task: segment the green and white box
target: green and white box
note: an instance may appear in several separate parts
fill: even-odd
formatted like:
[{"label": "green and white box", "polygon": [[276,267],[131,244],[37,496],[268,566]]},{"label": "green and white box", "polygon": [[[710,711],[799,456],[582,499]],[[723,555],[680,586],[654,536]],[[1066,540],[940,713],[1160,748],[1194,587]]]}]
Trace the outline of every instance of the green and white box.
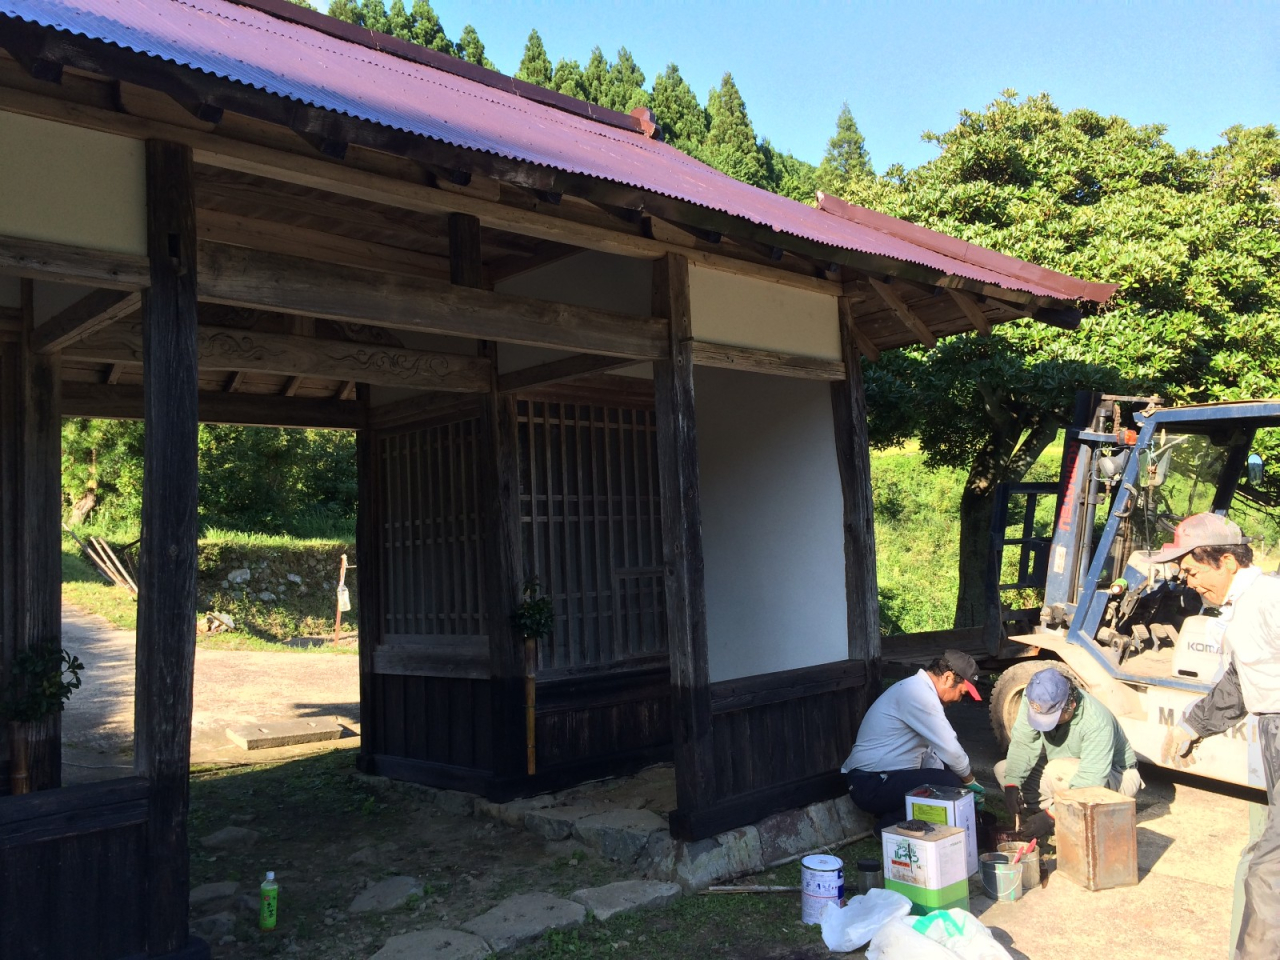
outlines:
[{"label": "green and white box", "polygon": [[885,888],[901,893],[912,902],[912,914],[923,915],[938,909],[969,908],[969,895],[965,833],[962,828],[924,823],[922,832],[907,830],[903,824],[885,828],[882,833],[884,881]]},{"label": "green and white box", "polygon": [[979,870],[975,800],[973,792],[967,789],[930,785],[925,785],[907,794],[905,800],[908,819],[917,819],[936,824],[962,827],[966,833],[966,850],[968,874],[973,875]]}]

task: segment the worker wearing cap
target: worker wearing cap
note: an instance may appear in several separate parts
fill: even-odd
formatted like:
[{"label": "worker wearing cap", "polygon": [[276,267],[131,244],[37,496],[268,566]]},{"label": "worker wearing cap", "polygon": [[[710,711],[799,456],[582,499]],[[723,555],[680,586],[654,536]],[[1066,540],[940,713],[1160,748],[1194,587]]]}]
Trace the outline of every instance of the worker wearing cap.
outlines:
[{"label": "worker wearing cap", "polygon": [[973,683],[979,673],[974,658],[958,650],[948,650],[925,669],[892,685],[870,706],[859,727],[856,742],[841,769],[847,780],[851,800],[861,809],[878,817],[878,830],[905,819],[905,794],[925,784],[968,788],[978,794],[985,792],[972,773],[970,762],[944,712],[943,705],[959,702],[967,693],[975,700],[981,699]]},{"label": "worker wearing cap", "polygon": [[1280,579],[1264,575],[1253,563],[1253,552],[1238,525],[1216,514],[1204,513],[1185,518],[1175,529],[1174,542],[1147,558],[1153,563],[1179,562],[1181,572],[1206,605],[1219,607],[1219,620],[1224,622],[1223,649],[1230,656],[1225,671],[1208,695],[1190,707],[1180,722],[1172,725],[1162,746],[1161,762],[1183,769],[1195,761],[1194,749],[1200,738],[1222,733],[1252,712],[1257,718],[1268,799],[1268,815],[1261,835],[1245,850],[1244,907],[1234,954],[1235,960],[1274,960],[1280,956],[1280,765]]},{"label": "worker wearing cap", "polygon": [[1005,791],[1006,808],[1017,815],[1023,811],[1021,788],[1031,780],[1038,790],[1039,809],[1021,825],[1023,838],[1046,837],[1054,831],[1054,797],[1059,791],[1101,785],[1133,798],[1144,785],[1136,768],[1136,756],[1114,715],[1096,698],[1075,686],[1055,667],[1045,667],[1030,678],[1010,734],[1010,745],[1006,759],[995,764],[994,775]]}]

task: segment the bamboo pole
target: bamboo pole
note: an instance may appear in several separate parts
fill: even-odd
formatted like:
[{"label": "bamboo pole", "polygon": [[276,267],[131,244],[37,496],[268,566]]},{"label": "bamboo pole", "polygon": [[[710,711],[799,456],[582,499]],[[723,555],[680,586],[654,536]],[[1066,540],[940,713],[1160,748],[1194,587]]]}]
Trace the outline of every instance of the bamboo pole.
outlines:
[{"label": "bamboo pole", "polygon": [[527,773],[533,776],[536,772],[536,751],[535,734],[536,712],[536,643],[534,638],[526,636],[524,640],[526,734]]}]

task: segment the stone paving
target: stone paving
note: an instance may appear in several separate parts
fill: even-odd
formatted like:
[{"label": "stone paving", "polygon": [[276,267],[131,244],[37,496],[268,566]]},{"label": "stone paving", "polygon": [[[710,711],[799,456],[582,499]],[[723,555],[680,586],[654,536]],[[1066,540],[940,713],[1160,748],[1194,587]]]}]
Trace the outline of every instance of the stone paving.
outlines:
[{"label": "stone paving", "polygon": [[[872,824],[846,797],[776,814],[754,824],[691,843],[673,839],[668,829],[668,817],[676,802],[672,765],[661,764],[627,777],[585,784],[557,793],[498,804],[466,793],[374,778],[381,788],[423,795],[442,810],[520,827],[546,840],[549,846],[588,850],[633,869],[637,878],[575,891],[566,899],[543,892],[525,892],[508,897],[489,910],[460,924],[461,929],[427,928],[390,937],[370,960],[469,960],[512,950],[538,939],[546,932],[576,927],[594,918],[602,921],[624,912],[657,908],[710,885],[757,872],[813,852],[830,849],[867,834]],[[348,907],[349,912],[390,912],[424,893],[420,879],[397,875],[368,886]],[[192,891],[193,914],[203,913],[192,926],[216,937],[235,917],[227,911],[227,900],[237,892],[235,885],[210,884]],[[209,847],[253,843],[248,831],[231,835],[231,827],[202,840]],[[352,855],[351,860],[376,860],[379,852],[371,847]]]}]

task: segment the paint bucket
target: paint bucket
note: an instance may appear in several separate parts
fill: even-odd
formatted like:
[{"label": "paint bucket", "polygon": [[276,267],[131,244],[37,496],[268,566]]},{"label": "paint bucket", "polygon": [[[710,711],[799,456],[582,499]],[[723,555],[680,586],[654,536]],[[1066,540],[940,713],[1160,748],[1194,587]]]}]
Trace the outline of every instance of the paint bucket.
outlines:
[{"label": "paint bucket", "polygon": [[[1022,865],[1022,887],[1025,892],[1036,887],[1041,879],[1039,846],[1037,848],[1023,855],[1020,861]],[[998,852],[1007,855],[1011,861],[1019,849],[1026,845],[1023,841],[1001,843],[998,848]]]},{"label": "paint bucket", "polygon": [[815,854],[804,857],[801,861],[801,917],[804,924],[819,924],[822,912],[829,903],[839,906],[844,894],[842,861],[835,856]]},{"label": "paint bucket", "polygon": [[1004,853],[989,853],[979,856],[981,878],[984,890],[987,896],[994,900],[1003,901],[1014,901],[1021,898],[1023,863],[1011,864],[1012,856]]}]

